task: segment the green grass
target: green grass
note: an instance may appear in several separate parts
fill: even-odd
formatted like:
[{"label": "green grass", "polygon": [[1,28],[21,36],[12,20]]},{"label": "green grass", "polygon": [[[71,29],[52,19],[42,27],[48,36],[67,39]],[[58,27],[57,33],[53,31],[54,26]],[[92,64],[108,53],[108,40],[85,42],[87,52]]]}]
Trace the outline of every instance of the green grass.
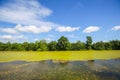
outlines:
[{"label": "green grass", "polygon": [[89,60],[104,59],[111,59],[120,58],[120,50],[109,50],[107,51],[51,51],[45,52],[29,51],[1,51],[0,54],[0,62],[5,62],[14,61],[18,60],[16,61],[35,61],[48,60],[52,59],[53,60],[72,60],[70,61],[77,60]]}]

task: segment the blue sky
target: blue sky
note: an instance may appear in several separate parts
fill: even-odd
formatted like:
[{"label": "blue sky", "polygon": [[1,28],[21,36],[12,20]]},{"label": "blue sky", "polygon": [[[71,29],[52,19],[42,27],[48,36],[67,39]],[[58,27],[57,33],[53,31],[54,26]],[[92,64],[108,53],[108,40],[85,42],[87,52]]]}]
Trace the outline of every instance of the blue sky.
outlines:
[{"label": "blue sky", "polygon": [[14,42],[25,42],[23,41],[35,42],[33,41],[44,39],[48,41],[57,40],[61,37],[59,36],[64,36],[68,38],[71,42],[74,42],[79,40],[85,42],[86,40],[86,36],[92,36],[94,42],[99,41],[103,41],[116,40],[116,39],[120,40],[120,0],[0,0],[0,41],[5,42],[9,41]]}]

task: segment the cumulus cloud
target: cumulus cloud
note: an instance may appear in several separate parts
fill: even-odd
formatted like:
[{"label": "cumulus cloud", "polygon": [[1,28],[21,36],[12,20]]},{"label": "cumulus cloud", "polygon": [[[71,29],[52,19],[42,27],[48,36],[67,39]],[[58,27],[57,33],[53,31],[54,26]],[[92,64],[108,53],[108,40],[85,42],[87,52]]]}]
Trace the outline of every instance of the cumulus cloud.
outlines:
[{"label": "cumulus cloud", "polygon": [[45,32],[49,32],[52,28],[50,26],[46,26],[44,25],[39,27],[32,25],[34,26],[24,26],[20,24],[17,24],[15,27],[11,28],[1,28],[1,31],[7,33],[14,34],[22,32],[31,33],[37,34]]},{"label": "cumulus cloud", "polygon": [[1,28],[1,31],[7,33],[13,34],[17,34],[19,32],[17,31],[13,28]]},{"label": "cumulus cloud", "polygon": [[62,27],[58,27],[57,26],[56,31],[63,32],[70,32],[81,29],[78,27],[74,27],[64,26],[60,26]]},{"label": "cumulus cloud", "polygon": [[49,26],[50,27],[46,26],[39,26],[41,27],[33,26],[23,26],[19,24],[17,25],[16,25],[15,29],[22,32],[35,33],[36,34],[44,32],[49,32],[52,28]]},{"label": "cumulus cloud", "polygon": [[29,0],[31,1],[23,0],[13,0],[13,2],[11,2],[7,3],[0,7],[0,19],[1,21],[5,21],[18,24],[18,23],[27,25],[32,24],[40,24],[45,22],[42,22],[42,19],[45,17],[49,16],[52,12],[53,11],[49,9],[40,4],[37,0]]},{"label": "cumulus cloud", "polygon": [[23,39],[25,37],[22,35],[15,35],[17,36],[9,35],[1,35],[0,38],[0,40],[8,41],[20,39]]},{"label": "cumulus cloud", "polygon": [[120,26],[115,26],[111,29],[115,31],[120,30]]},{"label": "cumulus cloud", "polygon": [[83,29],[83,33],[89,33],[97,31],[100,29],[98,26],[91,26],[87,27],[84,31]]},{"label": "cumulus cloud", "polygon": [[[51,15],[53,11],[50,9],[44,6],[37,1],[39,0],[28,0],[30,1],[24,0],[14,0],[7,2],[0,7],[0,20],[3,21],[17,24],[19,24],[12,28],[6,28],[4,29],[3,27],[2,32],[4,32],[14,34],[18,33],[19,32],[27,32],[36,34],[44,32],[49,32],[50,30],[55,29],[56,31],[63,32],[69,32],[74,31],[79,29],[80,28],[71,27],[70,25],[70,27],[62,25],[64,27],[60,27],[61,25],[62,24],[57,24],[53,22],[49,22],[44,20],[45,17],[46,19],[46,17]],[[24,25],[26,26],[23,26]]]},{"label": "cumulus cloud", "polygon": [[10,40],[14,38],[10,35],[2,35],[4,36],[0,36],[0,39],[5,39]]},{"label": "cumulus cloud", "polygon": [[4,32],[12,34],[20,33],[23,32],[36,34],[52,31],[50,30],[54,29],[59,32],[70,32],[81,29],[78,27],[71,27],[65,26],[59,27],[59,25],[54,25],[54,27],[47,25],[37,26],[33,25],[29,26],[24,26],[20,24],[18,24],[14,27],[10,28],[1,28],[1,31]]}]

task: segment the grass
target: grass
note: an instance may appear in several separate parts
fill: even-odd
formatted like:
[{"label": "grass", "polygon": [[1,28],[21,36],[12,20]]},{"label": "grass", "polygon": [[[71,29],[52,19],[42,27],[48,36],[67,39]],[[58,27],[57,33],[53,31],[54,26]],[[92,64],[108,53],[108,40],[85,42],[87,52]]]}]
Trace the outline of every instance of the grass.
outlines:
[{"label": "grass", "polygon": [[29,51],[1,51],[0,54],[0,62],[4,62],[17,61],[35,61],[48,60],[52,59],[53,60],[72,60],[70,61],[77,60],[89,60],[104,59],[111,59],[120,58],[120,50],[109,50],[107,51],[49,51],[45,52]]}]

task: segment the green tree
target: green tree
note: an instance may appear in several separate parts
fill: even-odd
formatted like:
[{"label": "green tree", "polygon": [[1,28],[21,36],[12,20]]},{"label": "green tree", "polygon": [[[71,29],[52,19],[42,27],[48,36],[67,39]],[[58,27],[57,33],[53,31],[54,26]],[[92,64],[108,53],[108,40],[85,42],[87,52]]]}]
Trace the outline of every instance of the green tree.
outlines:
[{"label": "green tree", "polygon": [[37,50],[35,44],[36,43],[29,43],[29,50],[36,51]]},{"label": "green tree", "polygon": [[54,51],[57,50],[57,42],[55,41],[51,41],[48,45],[48,47],[50,51]]},{"label": "green tree", "polygon": [[19,43],[15,43],[17,42],[11,44],[11,50],[14,51],[22,51],[23,49],[21,44]]},{"label": "green tree", "polygon": [[118,40],[114,40],[110,41],[110,42],[112,46],[112,49],[115,50],[120,50],[120,41]]},{"label": "green tree", "polygon": [[0,42],[0,51],[5,51],[7,47],[5,43]]},{"label": "green tree", "polygon": [[35,41],[34,45],[35,43],[35,47],[36,51],[40,48],[39,42],[41,41]]},{"label": "green tree", "polygon": [[9,40],[5,45],[6,45],[6,47],[5,51],[11,51],[12,46]]},{"label": "green tree", "polygon": [[58,39],[57,47],[58,49],[59,50],[61,51],[70,50],[71,45],[69,41],[66,37],[62,36]]},{"label": "green tree", "polygon": [[48,49],[48,45],[46,41],[47,40],[41,40],[38,42],[37,43],[38,48],[37,51],[47,51]]},{"label": "green tree", "polygon": [[93,44],[93,49],[98,50],[105,50],[104,42],[100,41],[101,42],[97,42]]},{"label": "green tree", "polygon": [[115,50],[120,50],[120,40],[114,40],[107,42],[102,42],[102,41],[94,43],[95,44],[92,44],[92,40],[91,36],[87,36],[86,39],[87,37],[86,43],[84,43],[80,41],[78,41],[74,43],[70,43],[68,39],[66,37],[62,36],[58,39],[58,42],[54,41],[52,41],[49,43],[46,42],[46,40],[43,40],[37,41],[33,43],[23,42],[25,43],[11,43],[10,41],[5,43],[4,42],[0,42],[0,51],[11,51],[9,50],[14,51],[24,51],[22,50],[31,51],[29,50],[38,51],[45,51],[49,50],[52,51],[59,50],[63,51],[70,50],[82,50],[86,49],[91,50],[89,49],[102,50],[112,50],[110,49]]},{"label": "green tree", "polygon": [[106,50],[111,50],[112,48],[112,46],[110,42],[104,42],[104,46]]},{"label": "green tree", "polygon": [[71,50],[84,50],[85,48],[85,43],[84,43],[80,41],[75,42],[77,43],[72,43],[71,46]]},{"label": "green tree", "polygon": [[85,37],[87,38],[86,43],[86,48],[89,50],[93,49],[92,48],[92,37],[90,36]]},{"label": "green tree", "polygon": [[22,45],[22,46],[25,51],[29,51],[29,43],[28,42],[24,42]]}]

